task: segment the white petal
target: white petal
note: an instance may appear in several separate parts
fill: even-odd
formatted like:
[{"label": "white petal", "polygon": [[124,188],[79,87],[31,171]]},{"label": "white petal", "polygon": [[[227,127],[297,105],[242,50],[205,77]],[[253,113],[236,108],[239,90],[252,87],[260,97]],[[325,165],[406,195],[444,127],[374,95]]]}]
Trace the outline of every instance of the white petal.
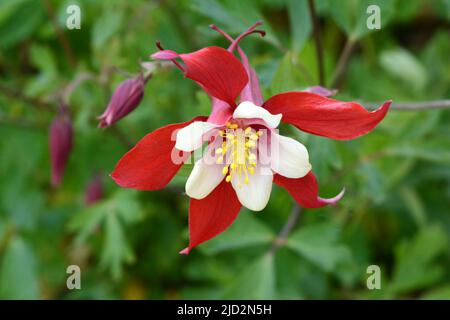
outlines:
[{"label": "white petal", "polygon": [[269,200],[272,187],[273,176],[272,171],[268,168],[261,169],[260,166],[257,166],[253,175],[249,176],[249,184],[244,184],[244,177],[237,174],[233,174],[231,182],[241,204],[251,210],[256,211],[260,211],[265,208]]},{"label": "white petal", "polygon": [[260,119],[264,120],[267,125],[272,128],[276,128],[279,124],[282,118],[282,114],[278,114],[274,115],[264,108],[255,105],[249,101],[245,101],[241,103],[235,110],[233,114],[233,118],[238,119],[238,118],[253,119]]},{"label": "white petal", "polygon": [[299,142],[291,138],[272,133],[272,143],[271,148],[272,152],[271,161],[271,167],[274,171],[283,176],[289,178],[300,178],[305,176],[311,169],[308,152],[305,146]]},{"label": "white petal", "polygon": [[196,163],[186,183],[185,189],[188,196],[195,199],[202,199],[209,195],[220,183],[224,178],[222,171],[223,165],[219,165],[214,163],[212,165],[203,159],[199,159]]},{"label": "white petal", "polygon": [[203,135],[209,131],[218,126],[211,123],[199,121],[196,121],[181,129],[177,132],[175,148],[179,149],[178,150],[190,152],[202,146],[203,142]]}]

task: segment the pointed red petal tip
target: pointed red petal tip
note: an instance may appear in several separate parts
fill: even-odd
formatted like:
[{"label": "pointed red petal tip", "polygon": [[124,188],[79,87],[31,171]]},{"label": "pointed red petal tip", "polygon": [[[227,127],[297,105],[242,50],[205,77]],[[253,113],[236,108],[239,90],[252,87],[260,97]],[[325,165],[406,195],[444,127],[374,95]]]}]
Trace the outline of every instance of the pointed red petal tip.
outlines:
[{"label": "pointed red petal tip", "polygon": [[387,101],[379,108],[371,112],[366,109],[356,102],[350,102],[340,101],[324,97],[313,93],[295,91],[278,94],[272,97],[264,103],[264,107],[271,113],[282,113],[284,122],[289,123],[306,132],[317,135],[339,140],[348,140],[353,139],[368,133],[374,129],[384,118],[390,106],[392,101]]},{"label": "pointed red petal tip", "polygon": [[151,57],[152,59],[165,60],[171,60],[175,59],[179,57],[178,53],[172,50],[162,50],[152,54]]},{"label": "pointed red petal tip", "polygon": [[333,205],[337,203],[343,196],[345,192],[344,188],[337,196],[328,199],[319,197],[318,183],[314,174],[311,170],[307,175],[301,178],[296,179],[292,179],[284,177],[278,174],[274,175],[274,183],[286,189],[297,202],[301,207],[308,208],[320,208],[327,205]]},{"label": "pointed red petal tip", "polygon": [[318,197],[318,200],[319,202],[324,204],[325,205],[336,205],[336,203],[342,199],[345,193],[346,189],[344,187],[339,194],[334,197],[330,198],[324,198]]},{"label": "pointed red petal tip", "polygon": [[189,246],[180,252],[180,254],[187,254],[195,247],[213,238],[226,230],[235,220],[241,208],[241,205],[233,188],[230,183],[226,183],[224,179],[208,196],[200,200],[191,198],[189,210]]},{"label": "pointed red petal tip", "polygon": [[190,251],[189,247],[188,247],[184,249],[179,252],[179,254],[186,255],[188,255]]}]

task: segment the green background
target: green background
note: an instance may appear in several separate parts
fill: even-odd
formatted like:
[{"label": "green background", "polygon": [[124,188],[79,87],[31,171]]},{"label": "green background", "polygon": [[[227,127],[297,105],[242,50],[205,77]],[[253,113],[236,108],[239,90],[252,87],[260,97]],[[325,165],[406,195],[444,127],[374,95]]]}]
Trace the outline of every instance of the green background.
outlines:
[{"label": "green background", "polygon": [[[0,8],[0,298],[57,299],[148,299],[201,298],[325,299],[450,298],[450,120],[449,110],[391,111],[375,131],[359,139],[343,142],[312,136],[286,126],[280,131],[303,142],[309,150],[314,170],[320,182],[320,195],[330,197],[346,187],[346,195],[336,207],[302,210],[299,221],[282,246],[272,253],[272,244],[288,218],[294,203],[286,191],[275,186],[268,207],[258,214],[243,209],[235,224],[226,232],[182,257],[178,252],[188,244],[187,214],[189,198],[181,193],[190,168],[184,168],[164,191],[142,192],[119,189],[108,176],[118,159],[129,149],[127,142],[135,143],[147,133],[166,124],[185,121],[210,110],[209,98],[195,84],[173,68],[160,68],[146,86],[144,99],[139,108],[112,128],[98,129],[95,117],[102,113],[115,86],[126,78],[125,72],[135,74],[140,70],[139,61],[148,61],[158,39],[166,47],[181,52],[190,52],[209,45],[227,46],[227,42],[207,26],[213,22],[235,36],[259,19],[264,20],[265,39],[253,34],[241,43],[260,76],[265,98],[277,93],[317,85],[317,63],[307,0],[220,1],[216,0],[142,1],[78,1],[1,0]],[[347,38],[355,44],[337,99],[380,103],[391,98],[398,103],[450,98],[450,0],[316,1],[322,29],[326,82],[329,87],[339,57]],[[61,188],[51,188],[48,148],[48,126],[54,116],[55,97],[87,74],[93,79],[79,83],[68,99],[73,116],[75,143]],[[84,206],[85,187],[96,172],[102,172],[105,189],[105,199],[92,206]],[[382,29],[369,32],[365,25],[367,4],[380,5]],[[72,264],[81,266],[81,290],[67,290],[66,285],[66,267]],[[66,30],[67,6],[75,3],[81,7],[81,30]],[[381,267],[382,290],[368,290],[366,268],[373,263]]]}]

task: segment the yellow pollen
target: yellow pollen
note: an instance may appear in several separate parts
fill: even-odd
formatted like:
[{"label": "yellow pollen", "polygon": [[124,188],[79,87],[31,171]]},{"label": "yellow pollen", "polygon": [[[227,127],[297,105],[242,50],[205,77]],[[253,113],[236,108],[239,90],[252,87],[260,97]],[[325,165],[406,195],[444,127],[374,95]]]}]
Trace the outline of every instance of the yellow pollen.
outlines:
[{"label": "yellow pollen", "polygon": [[251,148],[252,148],[256,146],[256,143],[255,142],[250,140],[251,141],[246,142],[246,147]]},{"label": "yellow pollen", "polygon": [[225,181],[230,182],[235,175],[237,178],[236,182],[238,187],[242,187],[245,184],[249,184],[251,175],[255,174],[255,168],[257,165],[257,158],[255,150],[257,146],[257,142],[262,133],[261,131],[256,131],[249,126],[244,128],[239,127],[238,123],[226,122],[226,130],[220,130],[219,133],[223,140],[220,147],[216,151],[216,164],[223,164],[222,173],[225,177]]},{"label": "yellow pollen", "polygon": [[225,166],[222,170],[222,174],[225,175],[228,173],[228,166]]}]

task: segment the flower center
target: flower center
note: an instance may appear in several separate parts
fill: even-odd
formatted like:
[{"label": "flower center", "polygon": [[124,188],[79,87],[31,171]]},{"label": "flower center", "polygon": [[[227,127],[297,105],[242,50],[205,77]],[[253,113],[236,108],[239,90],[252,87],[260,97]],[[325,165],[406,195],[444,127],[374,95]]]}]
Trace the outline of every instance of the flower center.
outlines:
[{"label": "flower center", "polygon": [[227,177],[225,178],[226,182],[230,182],[234,175],[238,177],[238,187],[242,186],[242,180],[245,184],[249,184],[249,176],[253,174],[256,166],[257,166],[257,157],[256,153],[258,140],[263,133],[263,132],[259,130],[257,131],[250,127],[242,128],[241,129],[237,123],[227,122],[225,130],[220,130],[219,133],[223,139],[222,146],[215,151],[217,156],[216,163],[219,164],[225,164],[222,170],[222,174]]}]

